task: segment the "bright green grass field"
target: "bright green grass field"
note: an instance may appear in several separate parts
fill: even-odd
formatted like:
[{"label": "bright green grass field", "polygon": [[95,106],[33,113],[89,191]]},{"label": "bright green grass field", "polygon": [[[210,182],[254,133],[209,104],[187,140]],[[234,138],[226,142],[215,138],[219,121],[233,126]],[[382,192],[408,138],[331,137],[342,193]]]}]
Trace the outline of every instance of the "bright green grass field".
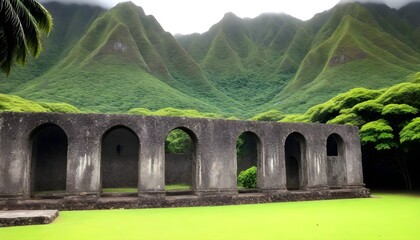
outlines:
[{"label": "bright green grass field", "polygon": [[420,240],[420,197],[400,194],[374,194],[375,198],[365,199],[338,200],[280,203],[252,205],[211,207],[129,210],[112,210],[60,212],[59,218],[53,223],[49,225],[4,228],[0,228],[0,239],[5,240],[29,239],[33,240],[40,239],[46,240],[51,239],[103,240],[112,239],[238,239],[367,239],[401,239],[406,240],[413,239]]}]

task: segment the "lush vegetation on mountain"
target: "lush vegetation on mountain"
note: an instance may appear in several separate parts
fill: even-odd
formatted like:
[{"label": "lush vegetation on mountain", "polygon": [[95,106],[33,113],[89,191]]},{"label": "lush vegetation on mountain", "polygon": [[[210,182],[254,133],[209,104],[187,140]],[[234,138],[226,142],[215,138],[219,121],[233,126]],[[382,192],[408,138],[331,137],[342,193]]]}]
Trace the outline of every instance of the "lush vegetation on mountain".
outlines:
[{"label": "lush vegetation on mountain", "polygon": [[12,95],[0,94],[0,112],[51,112],[74,113],[80,113],[80,110],[73,106],[65,103],[55,103],[37,102],[26,100],[20,97]]},{"label": "lush vegetation on mountain", "polygon": [[168,116],[181,117],[202,118],[226,118],[221,115],[216,114],[212,113],[205,113],[197,111],[198,110],[184,109],[168,108],[160,109],[156,111],[152,111],[148,109],[142,108],[135,108],[128,111],[129,114],[133,114],[147,116]]},{"label": "lush vegetation on mountain", "polygon": [[[420,65],[420,18],[414,11],[420,4],[415,3],[398,11],[379,4],[349,4],[339,5],[328,11],[318,14],[312,19],[304,22],[284,14],[264,14],[253,19],[241,19],[230,12],[206,33],[174,37],[163,30],[154,16],[147,16],[140,7],[129,2],[120,4],[110,10],[89,6],[46,3],[46,8],[52,13],[55,26],[50,36],[44,40],[45,52],[35,61],[30,61],[26,68],[17,67],[8,78],[0,76],[0,93],[17,95],[33,101],[52,102],[66,102],[88,112],[125,112],[137,108],[145,108],[154,111],[165,108],[190,109],[225,116],[236,116],[240,118],[250,118],[256,114],[274,109],[286,114],[304,112],[314,105],[324,102],[340,93],[356,87],[379,89],[399,83],[419,69]],[[294,120],[292,115],[285,119]]]},{"label": "lush vegetation on mountain", "polygon": [[[52,3],[44,4],[53,15],[55,27],[49,37],[44,39],[45,50],[38,60],[29,60],[26,68],[17,66],[9,77],[0,76],[0,111],[57,112],[92,112],[124,113],[144,115],[219,118],[248,119],[261,121],[310,122],[356,125],[360,127],[367,183],[384,176],[371,176],[373,167],[390,166],[399,173],[408,189],[415,181],[418,186],[420,181],[413,172],[419,165],[414,161],[420,148],[419,124],[420,44],[420,3],[413,3],[398,10],[379,4],[340,4],[304,22],[284,14],[264,14],[253,19],[242,19],[229,12],[206,33],[174,37],[162,29],[155,17],[146,15],[142,9],[129,2],[119,4],[109,11],[98,7]],[[167,137],[167,152],[182,153],[191,145],[188,134],[181,131],[174,131]]]}]

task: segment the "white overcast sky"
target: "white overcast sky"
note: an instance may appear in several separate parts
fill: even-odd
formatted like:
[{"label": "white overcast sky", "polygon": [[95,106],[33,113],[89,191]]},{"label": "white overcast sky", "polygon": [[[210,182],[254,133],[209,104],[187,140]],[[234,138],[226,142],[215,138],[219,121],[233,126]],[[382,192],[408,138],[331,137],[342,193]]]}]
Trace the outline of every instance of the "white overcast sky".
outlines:
[{"label": "white overcast sky", "polygon": [[[211,26],[220,21],[224,14],[228,12],[232,12],[241,18],[248,17],[253,18],[263,13],[286,13],[300,19],[305,20],[312,18],[315,14],[329,9],[336,5],[341,0],[210,0],[132,0],[136,5],[141,6],[147,15],[154,15],[163,28],[173,34],[188,34],[196,32],[202,33],[208,30]],[[40,2],[57,1],[67,3],[85,3],[99,5],[109,8],[113,7],[119,2],[125,2],[121,0],[40,0]],[[398,8],[414,0],[359,0],[359,2],[383,2],[394,8]],[[352,0],[343,0],[346,1],[354,1]]]}]

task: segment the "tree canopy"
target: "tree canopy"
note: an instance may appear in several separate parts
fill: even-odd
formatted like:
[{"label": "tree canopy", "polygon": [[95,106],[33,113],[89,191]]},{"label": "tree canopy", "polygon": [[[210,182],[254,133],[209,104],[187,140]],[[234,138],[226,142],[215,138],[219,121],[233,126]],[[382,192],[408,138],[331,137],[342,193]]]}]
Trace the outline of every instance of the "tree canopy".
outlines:
[{"label": "tree canopy", "polygon": [[364,151],[369,154],[363,158],[370,158],[366,161],[381,161],[395,169],[404,179],[407,188],[411,188],[410,168],[408,166],[416,154],[414,150],[420,146],[420,119],[419,115],[420,103],[420,74],[417,74],[411,81],[395,85],[387,89],[377,90],[372,90],[361,88],[357,88],[341,94],[322,104],[317,105],[308,110],[305,114],[301,115],[286,116],[280,121],[307,121],[334,124],[345,124],[358,126],[360,130],[361,141]]}]

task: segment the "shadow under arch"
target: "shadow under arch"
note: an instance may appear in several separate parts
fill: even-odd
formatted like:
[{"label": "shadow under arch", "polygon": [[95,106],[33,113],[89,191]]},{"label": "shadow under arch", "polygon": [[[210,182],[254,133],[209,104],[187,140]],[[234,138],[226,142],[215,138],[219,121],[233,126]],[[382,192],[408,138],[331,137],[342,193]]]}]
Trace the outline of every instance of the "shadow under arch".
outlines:
[{"label": "shadow under arch", "polygon": [[328,184],[330,188],[340,188],[346,184],[347,179],[346,168],[345,149],[345,145],[343,140],[341,136],[333,132],[327,139],[326,147],[327,157],[327,162],[326,166],[327,168]]},{"label": "shadow under arch", "polygon": [[306,160],[306,140],[302,133],[294,132],[290,134],[286,139],[284,147],[285,156],[286,178],[286,188],[289,190],[297,190],[306,188]]},{"label": "shadow under arch", "polygon": [[52,123],[45,123],[35,128],[29,135],[31,150],[30,193],[32,197],[36,197],[39,194],[52,196],[58,194],[63,194],[66,190],[67,168],[68,139],[67,135],[63,129],[57,125]]},{"label": "shadow under arch", "polygon": [[109,129],[103,134],[101,142],[101,183],[102,193],[136,193],[138,188],[139,166],[140,142],[136,133],[131,129],[122,125],[118,125]]},{"label": "shadow under arch", "polygon": [[197,155],[199,144],[196,134],[189,128],[182,126],[173,129],[169,132],[165,139],[165,190],[167,194],[172,195],[192,194],[197,188],[196,177]]},{"label": "shadow under arch", "polygon": [[[237,139],[236,145],[236,149],[237,153],[236,156],[237,172],[236,174],[238,183],[239,193],[250,192],[254,192],[258,189],[258,185],[259,173],[262,170],[257,166],[261,166],[262,156],[262,143],[260,139],[256,133],[249,131],[245,131],[240,134]],[[247,189],[245,190],[240,184],[238,180],[239,174],[242,172],[252,167],[257,167],[257,174],[256,179],[255,188]]]}]

